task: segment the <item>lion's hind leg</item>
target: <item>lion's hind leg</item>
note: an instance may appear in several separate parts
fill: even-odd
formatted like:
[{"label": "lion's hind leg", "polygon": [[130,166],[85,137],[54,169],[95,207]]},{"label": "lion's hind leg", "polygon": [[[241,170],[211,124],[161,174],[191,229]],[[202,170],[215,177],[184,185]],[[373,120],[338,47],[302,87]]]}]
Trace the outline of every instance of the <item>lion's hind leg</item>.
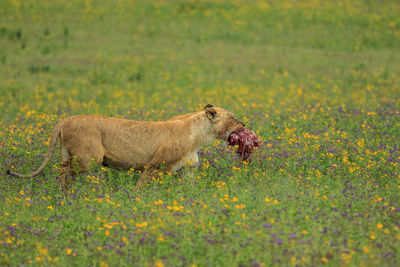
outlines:
[{"label": "lion's hind leg", "polygon": [[71,169],[70,165],[64,165],[66,166],[61,166],[61,168],[59,170],[59,180],[61,188],[65,191],[67,190],[67,182],[69,181],[73,174]]},{"label": "lion's hind leg", "polygon": [[[94,167],[101,164],[104,156],[102,144],[88,144],[84,146],[76,146],[67,150],[62,144],[61,151],[61,157],[60,182],[63,189],[65,190],[70,179],[80,173],[88,171]],[[81,149],[85,147],[87,149]]]},{"label": "lion's hind leg", "polygon": [[71,171],[71,158],[67,150],[63,144],[61,142],[60,149],[60,160],[61,158],[59,173],[59,180],[61,187],[64,191],[66,191],[67,183],[67,178],[71,176],[72,172]]}]

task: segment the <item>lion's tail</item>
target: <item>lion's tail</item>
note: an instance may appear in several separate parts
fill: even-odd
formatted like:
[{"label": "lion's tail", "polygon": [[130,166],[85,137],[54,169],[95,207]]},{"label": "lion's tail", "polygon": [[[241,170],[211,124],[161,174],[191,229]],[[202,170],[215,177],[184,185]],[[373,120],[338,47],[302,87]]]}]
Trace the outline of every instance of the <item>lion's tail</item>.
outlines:
[{"label": "lion's tail", "polygon": [[60,138],[62,125],[63,125],[63,121],[60,121],[55,127],[52,132],[50,140],[49,149],[49,150],[43,162],[38,169],[30,174],[25,175],[14,172],[10,170],[7,170],[7,174],[17,177],[22,178],[30,178],[35,176],[41,173],[44,169],[46,165],[51,159],[55,151],[58,139]]}]

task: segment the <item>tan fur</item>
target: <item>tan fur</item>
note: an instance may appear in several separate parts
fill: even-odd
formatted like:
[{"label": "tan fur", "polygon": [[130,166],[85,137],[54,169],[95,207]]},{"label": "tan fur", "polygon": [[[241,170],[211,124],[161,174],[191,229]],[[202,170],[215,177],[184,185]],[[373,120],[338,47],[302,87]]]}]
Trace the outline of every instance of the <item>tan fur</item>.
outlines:
[{"label": "tan fur", "polygon": [[28,175],[22,175],[10,171],[9,174],[22,178],[33,177],[42,172],[45,166],[50,160],[55,150],[57,140],[61,140],[61,164],[63,168],[61,178],[62,187],[65,187],[67,175],[71,173],[73,168],[72,163],[75,157],[79,165],[79,171],[84,172],[96,165],[102,164],[114,168],[133,168],[143,172],[137,184],[138,188],[161,171],[175,171],[192,161],[198,162],[197,152],[202,146],[212,143],[216,138],[226,141],[231,133],[243,127],[245,125],[237,120],[231,112],[208,104],[203,111],[177,116],[167,121],[157,122],[146,122],[90,115],[71,116],[58,123],[52,133],[50,141],[49,152],[41,166],[34,172]]}]

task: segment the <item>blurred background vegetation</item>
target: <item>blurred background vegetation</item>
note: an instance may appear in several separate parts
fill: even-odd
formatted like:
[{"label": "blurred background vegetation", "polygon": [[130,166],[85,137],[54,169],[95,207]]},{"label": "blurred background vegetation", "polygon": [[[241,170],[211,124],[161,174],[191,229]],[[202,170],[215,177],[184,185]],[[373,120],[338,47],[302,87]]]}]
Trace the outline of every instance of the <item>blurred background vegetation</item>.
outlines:
[{"label": "blurred background vegetation", "polygon": [[386,103],[398,103],[400,60],[400,5],[398,1],[256,1],[93,1],[32,1],[0,1],[0,117],[9,120],[20,114],[31,112],[57,114],[98,113],[113,116],[143,110],[156,118],[199,108],[208,102],[245,114],[252,109],[265,112],[319,103],[334,106],[366,107],[373,108]]}]

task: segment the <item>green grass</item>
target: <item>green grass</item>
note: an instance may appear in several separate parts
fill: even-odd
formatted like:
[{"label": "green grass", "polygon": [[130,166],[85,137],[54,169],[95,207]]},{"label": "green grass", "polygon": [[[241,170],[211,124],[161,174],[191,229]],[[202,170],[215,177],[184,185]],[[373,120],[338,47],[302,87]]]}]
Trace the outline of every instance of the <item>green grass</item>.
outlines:
[{"label": "green grass", "polygon": [[[300,265],[395,266],[399,264],[400,236],[400,141],[400,16],[400,4],[396,1],[148,1],[14,1],[0,1],[0,164],[0,263],[12,265],[97,265],[177,266]],[[101,114],[138,120],[163,120],[182,113],[200,110],[207,102],[230,110],[261,138],[264,143],[248,165],[240,162],[226,144],[217,142],[201,150],[199,167],[194,178],[164,175],[155,179],[142,193],[134,190],[139,174],[100,168],[78,176],[65,196],[57,183],[56,156],[41,176],[26,181],[3,175],[8,167],[27,174],[40,165],[47,150],[47,142],[52,128],[62,118],[75,114]]]}]

